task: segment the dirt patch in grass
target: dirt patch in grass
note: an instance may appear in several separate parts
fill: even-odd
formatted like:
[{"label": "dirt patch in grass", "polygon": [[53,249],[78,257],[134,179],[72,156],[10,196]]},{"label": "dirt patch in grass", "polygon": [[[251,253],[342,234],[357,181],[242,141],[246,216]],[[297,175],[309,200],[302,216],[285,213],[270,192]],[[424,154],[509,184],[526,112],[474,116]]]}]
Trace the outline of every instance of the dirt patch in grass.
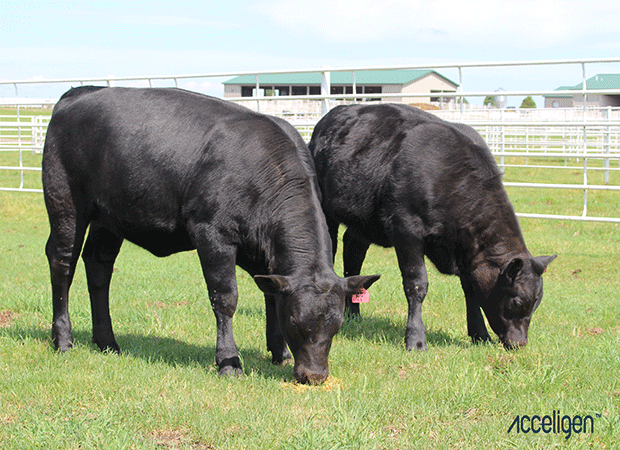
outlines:
[{"label": "dirt patch in grass", "polygon": [[167,449],[171,449],[190,448],[194,450],[209,450],[216,449],[216,447],[206,444],[194,441],[187,436],[187,431],[176,429],[171,430],[157,430],[150,433],[149,434],[154,440],[158,448]]},{"label": "dirt patch in grass", "polygon": [[6,310],[4,311],[0,311],[0,327],[9,327],[15,319],[16,315],[17,314],[11,311]]},{"label": "dirt patch in grass", "polygon": [[340,389],[341,390],[345,384],[340,379],[330,376],[329,375],[327,379],[323,384],[316,386],[305,384],[301,384],[296,381],[282,381],[281,384],[283,386],[291,389],[295,392],[300,393],[304,392],[309,389],[321,389],[328,392]]},{"label": "dirt patch in grass", "polygon": [[596,327],[592,328],[584,329],[583,331],[585,335],[594,336],[604,333],[605,331],[603,328],[599,327]]}]

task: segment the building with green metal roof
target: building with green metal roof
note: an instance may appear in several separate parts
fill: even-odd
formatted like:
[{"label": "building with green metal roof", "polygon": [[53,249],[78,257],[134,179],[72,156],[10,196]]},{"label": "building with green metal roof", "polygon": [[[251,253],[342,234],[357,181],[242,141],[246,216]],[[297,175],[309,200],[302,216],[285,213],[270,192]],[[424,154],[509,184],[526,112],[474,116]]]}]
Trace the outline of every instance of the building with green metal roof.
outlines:
[{"label": "building with green metal roof", "polygon": [[[454,101],[453,97],[442,98],[440,94],[444,92],[455,93],[459,85],[433,70],[370,70],[351,72],[330,72],[330,94],[334,95],[355,93],[360,94],[428,93],[429,97],[417,97],[406,99],[412,103],[438,103],[447,104]],[[238,76],[224,82],[224,98],[253,97],[258,83],[262,95],[269,96],[290,96],[321,95],[321,72],[312,72],[310,73],[291,73],[258,75],[258,82],[255,75],[248,75]],[[403,101],[402,97],[391,97],[384,100],[391,102]]]},{"label": "building with green metal roof", "polygon": [[[562,107],[566,108],[583,106],[583,93],[577,93],[573,94],[563,93],[561,94],[555,94],[545,95],[545,107],[557,108]],[[620,74],[598,74],[586,80],[586,91],[592,91],[612,89],[620,89]],[[595,92],[587,92],[587,106],[598,107],[620,107],[620,95],[612,94],[599,94]],[[583,82],[573,86],[561,86],[555,89],[557,91],[583,91]]]}]

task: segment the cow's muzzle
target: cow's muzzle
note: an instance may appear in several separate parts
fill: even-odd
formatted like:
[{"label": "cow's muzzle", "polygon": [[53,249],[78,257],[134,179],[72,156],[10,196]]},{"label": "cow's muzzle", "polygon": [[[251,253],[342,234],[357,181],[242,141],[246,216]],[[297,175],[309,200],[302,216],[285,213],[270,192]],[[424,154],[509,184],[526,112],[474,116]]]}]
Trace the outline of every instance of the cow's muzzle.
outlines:
[{"label": "cow's muzzle", "polygon": [[501,341],[504,347],[508,350],[516,350],[520,348],[525,347],[527,344],[527,338],[503,338],[505,339],[501,339]]},{"label": "cow's muzzle", "polygon": [[294,372],[294,376],[297,382],[301,384],[319,385],[325,382],[328,376],[329,371],[326,367],[325,370],[311,370],[303,366],[295,366]]}]

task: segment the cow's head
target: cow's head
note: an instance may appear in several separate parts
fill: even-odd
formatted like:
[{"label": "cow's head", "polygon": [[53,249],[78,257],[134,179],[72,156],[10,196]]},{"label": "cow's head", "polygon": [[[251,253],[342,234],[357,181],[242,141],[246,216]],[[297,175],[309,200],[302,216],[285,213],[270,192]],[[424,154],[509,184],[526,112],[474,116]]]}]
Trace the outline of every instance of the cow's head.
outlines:
[{"label": "cow's head", "polygon": [[555,259],[557,255],[535,257],[526,259],[518,258],[512,259],[501,271],[495,285],[481,306],[485,313],[491,327],[505,347],[511,349],[526,346],[529,326],[532,315],[541,302],[543,294],[543,285],[542,276],[548,264]]},{"label": "cow's head", "polygon": [[263,276],[259,275],[254,277],[257,284],[263,292],[275,296],[277,316],[284,336],[294,358],[294,376],[299,383],[322,384],[328,376],[328,357],[334,335],[338,332],[344,320],[345,297],[359,292],[361,288],[369,288],[380,276],[354,276],[346,278],[331,276],[326,280],[300,283],[293,277],[274,275]]}]

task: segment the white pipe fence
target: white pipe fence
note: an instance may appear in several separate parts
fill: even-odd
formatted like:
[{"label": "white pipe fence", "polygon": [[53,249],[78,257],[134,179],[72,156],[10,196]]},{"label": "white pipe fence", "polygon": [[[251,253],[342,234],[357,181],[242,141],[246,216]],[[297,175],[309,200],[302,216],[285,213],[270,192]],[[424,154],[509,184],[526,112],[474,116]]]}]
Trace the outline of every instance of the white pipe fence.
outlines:
[{"label": "white pipe fence", "polygon": [[[254,97],[225,98],[263,112],[269,103],[287,101],[294,105],[302,101],[321,102],[320,112],[309,113],[292,108],[278,115],[293,123],[307,142],[316,123],[335,104],[369,101],[380,98],[384,101],[404,101],[430,97],[429,93],[361,94],[344,94],[330,95],[330,72],[351,72],[355,83],[355,73],[366,70],[443,69],[458,69],[460,87],[456,93],[440,93],[441,97],[460,99],[457,110],[431,111],[446,120],[467,123],[479,131],[496,157],[502,172],[515,167],[545,170],[579,170],[584,182],[574,184],[556,183],[505,182],[505,187],[520,188],[578,190],[583,192],[583,207],[581,215],[517,213],[521,217],[620,223],[620,217],[597,217],[588,215],[588,191],[620,192],[620,186],[609,184],[610,174],[620,171],[620,108],[593,108],[587,106],[587,95],[620,95],[620,89],[586,90],[586,65],[620,62],[620,58],[599,59],[476,63],[378,67],[329,68],[299,70],[284,70],[235,73],[230,72],[166,76],[115,77],[83,79],[26,80],[0,82],[0,88],[13,87],[15,97],[0,98],[0,109],[11,107],[16,114],[0,115],[0,155],[15,155],[14,159],[3,157],[0,167],[0,190],[26,192],[43,192],[37,187],[29,186],[25,179],[31,172],[40,172],[40,157],[50,114],[33,114],[29,107],[38,106],[50,107],[57,99],[23,97],[23,91],[56,85],[66,87],[89,84],[119,85],[137,83],[153,86],[154,82],[171,82],[179,88],[179,80],[221,78],[252,74],[257,82]],[[463,69],[478,68],[509,68],[534,66],[580,65],[583,73],[583,89],[562,91],[502,91],[501,96],[583,95],[583,107],[566,109],[548,108],[531,110],[465,109],[463,98],[497,96],[497,91],[472,92],[464,90]],[[260,95],[260,78],[263,74],[321,72],[321,95],[288,96],[272,97]],[[604,172],[604,184],[588,183],[588,172]],[[589,165],[587,161],[603,161],[599,164]],[[2,176],[17,173],[18,177]]]}]

